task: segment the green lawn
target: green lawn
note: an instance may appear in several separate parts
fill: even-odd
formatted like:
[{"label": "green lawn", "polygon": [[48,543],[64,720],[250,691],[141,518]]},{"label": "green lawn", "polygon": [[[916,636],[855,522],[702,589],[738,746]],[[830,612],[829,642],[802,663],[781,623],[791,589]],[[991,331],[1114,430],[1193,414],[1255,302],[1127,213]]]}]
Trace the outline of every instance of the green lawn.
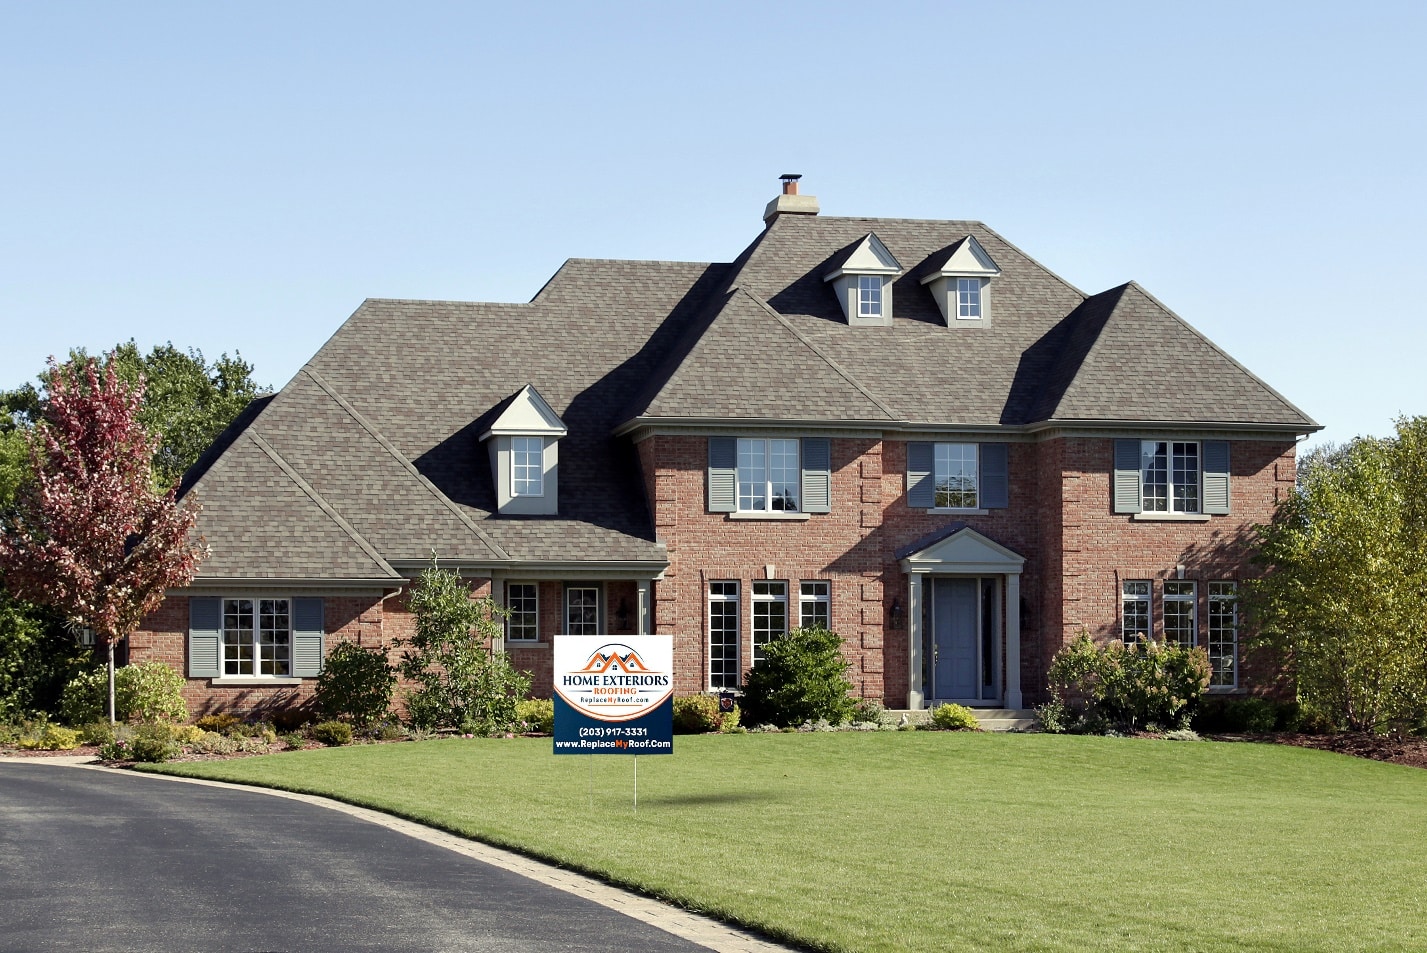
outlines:
[{"label": "green lawn", "polygon": [[679,737],[674,755],[638,759],[638,814],[632,812],[633,764],[628,757],[553,756],[549,739],[455,740],[318,750],[229,761],[157,766],[160,771],[330,795],[600,874],[623,884],[820,948],[851,951],[1312,950],[1427,950],[1427,772],[1290,747],[1059,736],[903,732]]}]

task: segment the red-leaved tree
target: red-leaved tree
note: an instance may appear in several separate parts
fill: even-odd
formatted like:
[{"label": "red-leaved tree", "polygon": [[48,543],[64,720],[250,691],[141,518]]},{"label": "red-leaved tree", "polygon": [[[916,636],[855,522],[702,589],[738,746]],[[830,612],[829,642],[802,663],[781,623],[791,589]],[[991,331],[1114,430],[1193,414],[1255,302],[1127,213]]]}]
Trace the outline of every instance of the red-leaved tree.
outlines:
[{"label": "red-leaved tree", "polygon": [[0,535],[0,567],[6,587],[18,598],[53,607],[75,623],[90,629],[108,645],[110,676],[110,716],[113,720],[113,646],[136,630],[145,616],[161,604],[166,588],[186,586],[208,551],[188,538],[198,512],[194,499],[178,504],[173,489],[165,494],[155,492],[151,464],[157,443],[138,421],[144,383],[130,389],[116,374],[113,362],[102,373],[95,358],[59,366],[50,358],[44,416],[30,434],[31,476],[22,485]]}]

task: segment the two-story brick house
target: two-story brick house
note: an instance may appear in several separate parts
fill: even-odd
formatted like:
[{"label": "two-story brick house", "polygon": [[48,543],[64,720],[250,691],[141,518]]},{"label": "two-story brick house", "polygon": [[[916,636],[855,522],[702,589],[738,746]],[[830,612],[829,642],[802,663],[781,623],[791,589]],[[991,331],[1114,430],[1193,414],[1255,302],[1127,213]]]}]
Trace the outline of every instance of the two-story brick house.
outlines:
[{"label": "two-story brick house", "polygon": [[195,706],[247,708],[305,695],[335,639],[382,645],[410,630],[402,593],[434,553],[511,611],[503,649],[547,691],[553,635],[655,632],[673,635],[679,692],[735,688],[768,639],[795,624],[823,623],[841,635],[858,692],[900,709],[944,700],[1015,709],[1041,700],[1049,658],[1082,628],[1103,639],[1141,633],[1206,647],[1220,692],[1254,688],[1239,652],[1235,592],[1249,568],[1247,534],[1293,485],[1296,440],[1319,426],[1134,283],[1087,296],[979,223],[824,217],[791,177],[765,212],[765,230],[730,264],[569,260],[528,304],[367,300],[279,394],[255,404],[189,476],[212,554],[189,589],[174,592],[132,641],[132,658],[161,657],[185,671]]}]

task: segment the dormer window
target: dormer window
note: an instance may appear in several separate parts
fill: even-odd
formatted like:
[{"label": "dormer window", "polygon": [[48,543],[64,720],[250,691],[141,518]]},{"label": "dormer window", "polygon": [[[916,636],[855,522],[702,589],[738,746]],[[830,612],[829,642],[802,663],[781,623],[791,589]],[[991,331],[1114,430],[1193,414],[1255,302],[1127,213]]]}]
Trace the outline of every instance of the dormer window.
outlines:
[{"label": "dormer window", "polygon": [[1000,269],[973,236],[968,236],[933,255],[922,266],[920,283],[929,288],[947,325],[951,327],[972,327],[989,325],[991,317],[990,287],[993,280],[1001,274]]},{"label": "dormer window", "polygon": [[958,299],[957,318],[961,320],[981,319],[982,315],[982,285],[983,279],[962,277],[957,279],[957,293]]},{"label": "dormer window", "polygon": [[555,515],[558,511],[558,441],[568,433],[564,423],[533,386],[527,385],[509,400],[493,424],[479,439],[487,444],[494,479],[498,512],[502,515]]},{"label": "dormer window", "polygon": [[883,282],[880,277],[871,275],[858,275],[858,316],[862,318],[881,318],[883,314]]},{"label": "dormer window", "polygon": [[824,275],[824,281],[831,283],[848,324],[854,326],[890,326],[892,322],[892,283],[903,271],[902,266],[874,233],[870,233],[862,239],[840,252],[832,261],[830,270]]}]

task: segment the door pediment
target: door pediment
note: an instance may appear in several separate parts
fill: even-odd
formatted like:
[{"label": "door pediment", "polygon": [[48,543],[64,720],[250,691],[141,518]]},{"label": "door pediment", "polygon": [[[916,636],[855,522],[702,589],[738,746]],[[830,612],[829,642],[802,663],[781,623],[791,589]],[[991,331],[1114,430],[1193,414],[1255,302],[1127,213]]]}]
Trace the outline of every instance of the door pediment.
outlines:
[{"label": "door pediment", "polygon": [[896,553],[903,571],[907,573],[947,573],[988,575],[1011,574],[1019,575],[1023,570],[1025,558],[964,524],[954,524],[945,530],[903,548]]}]

